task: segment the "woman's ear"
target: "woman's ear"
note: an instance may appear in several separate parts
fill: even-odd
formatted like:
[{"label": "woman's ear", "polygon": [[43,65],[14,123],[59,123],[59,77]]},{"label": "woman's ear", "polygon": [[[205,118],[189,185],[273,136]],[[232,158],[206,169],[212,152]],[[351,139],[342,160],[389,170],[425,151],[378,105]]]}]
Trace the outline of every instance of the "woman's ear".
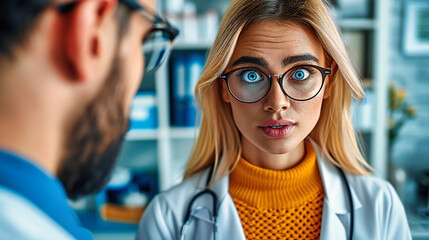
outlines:
[{"label": "woman's ear", "polygon": [[222,81],[220,90],[221,90],[222,99],[225,100],[223,101],[229,103],[230,101],[230,95],[225,81],[221,80]]}]

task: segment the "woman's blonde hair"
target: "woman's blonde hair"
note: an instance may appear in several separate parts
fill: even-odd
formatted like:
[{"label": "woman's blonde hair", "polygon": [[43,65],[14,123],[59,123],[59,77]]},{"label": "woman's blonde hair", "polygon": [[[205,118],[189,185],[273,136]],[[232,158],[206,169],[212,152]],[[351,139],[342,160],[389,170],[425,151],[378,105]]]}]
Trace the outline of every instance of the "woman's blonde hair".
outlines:
[{"label": "woman's blonde hair", "polygon": [[241,32],[253,23],[265,20],[271,20],[281,22],[292,21],[303,24],[312,29],[320,41],[330,61],[335,62],[329,89],[331,96],[324,100],[319,121],[310,135],[319,145],[322,151],[330,161],[346,170],[356,174],[370,174],[367,170],[371,168],[364,159],[359,149],[350,116],[350,106],[353,97],[359,101],[365,94],[355,69],[351,62],[337,26],[331,18],[327,5],[323,0],[233,0],[221,21],[217,36],[208,56],[202,75],[196,86],[195,94],[202,112],[200,132],[187,165],[185,176],[187,178],[213,164],[216,170],[216,180],[226,175],[234,168],[241,155],[241,149],[240,134],[234,122],[230,105],[222,100],[221,93],[221,82],[218,78],[226,68],[232,55]]}]

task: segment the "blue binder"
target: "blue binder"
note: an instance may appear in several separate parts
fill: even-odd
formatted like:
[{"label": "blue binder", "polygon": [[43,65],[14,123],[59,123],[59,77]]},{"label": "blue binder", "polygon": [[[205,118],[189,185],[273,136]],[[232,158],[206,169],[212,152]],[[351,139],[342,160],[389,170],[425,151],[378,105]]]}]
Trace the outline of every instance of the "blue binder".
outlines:
[{"label": "blue binder", "polygon": [[186,115],[186,65],[185,56],[181,54],[177,54],[172,60],[172,99],[171,103],[172,113],[172,126],[185,126],[186,124],[185,113]]},{"label": "blue binder", "polygon": [[198,125],[197,118],[198,120],[198,109],[195,97],[194,90],[195,92],[195,87],[200,78],[204,65],[205,59],[204,54],[198,53],[188,54],[187,65],[186,91],[186,109],[185,126],[194,126]]}]

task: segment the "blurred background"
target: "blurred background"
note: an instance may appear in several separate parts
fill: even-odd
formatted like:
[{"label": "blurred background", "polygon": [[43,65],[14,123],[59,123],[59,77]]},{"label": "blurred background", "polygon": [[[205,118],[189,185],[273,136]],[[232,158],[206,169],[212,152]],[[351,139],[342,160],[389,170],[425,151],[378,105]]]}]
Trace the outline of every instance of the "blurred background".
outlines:
[{"label": "blurred background", "polygon": [[[361,146],[366,158],[375,170],[373,174],[388,180],[392,183],[404,203],[414,239],[429,239],[429,33],[429,0],[337,0],[332,2],[331,11],[342,32],[354,62],[358,68],[366,89],[367,99],[352,105],[352,112],[355,128],[363,140]],[[195,105],[193,90],[217,31],[218,25],[231,0],[158,0],[157,10],[182,31],[175,44],[170,60],[153,75],[146,75],[132,106],[130,130],[126,137],[116,169],[108,186],[99,194],[71,202],[83,224],[93,232],[96,239],[133,239],[137,230],[137,225],[145,206],[155,194],[181,181],[186,161],[198,132],[197,122],[198,109]]]}]

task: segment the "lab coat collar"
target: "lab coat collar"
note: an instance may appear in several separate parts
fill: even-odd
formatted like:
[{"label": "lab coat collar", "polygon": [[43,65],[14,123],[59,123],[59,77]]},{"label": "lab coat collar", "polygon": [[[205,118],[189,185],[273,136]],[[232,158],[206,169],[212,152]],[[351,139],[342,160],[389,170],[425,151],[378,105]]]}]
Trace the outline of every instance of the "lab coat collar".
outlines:
[{"label": "lab coat collar", "polygon": [[[337,214],[346,214],[350,212],[349,206],[349,201],[347,197],[347,186],[343,179],[341,178],[337,168],[323,155],[320,149],[313,139],[309,139],[312,143],[315,150],[317,156],[317,160],[325,192],[325,202],[329,205],[329,209]],[[349,185],[352,195],[353,201],[355,211],[362,206],[361,202],[352,185]],[[346,177],[349,178],[349,175],[345,172]]]},{"label": "lab coat collar", "polygon": [[[226,175],[217,181],[213,183],[210,187],[211,190],[215,192],[218,197],[218,203],[220,204],[226,196],[229,190],[229,175]],[[197,183],[197,189],[205,189],[206,185],[206,182],[208,178],[210,173],[210,169],[207,169],[202,173],[198,182]]]}]

